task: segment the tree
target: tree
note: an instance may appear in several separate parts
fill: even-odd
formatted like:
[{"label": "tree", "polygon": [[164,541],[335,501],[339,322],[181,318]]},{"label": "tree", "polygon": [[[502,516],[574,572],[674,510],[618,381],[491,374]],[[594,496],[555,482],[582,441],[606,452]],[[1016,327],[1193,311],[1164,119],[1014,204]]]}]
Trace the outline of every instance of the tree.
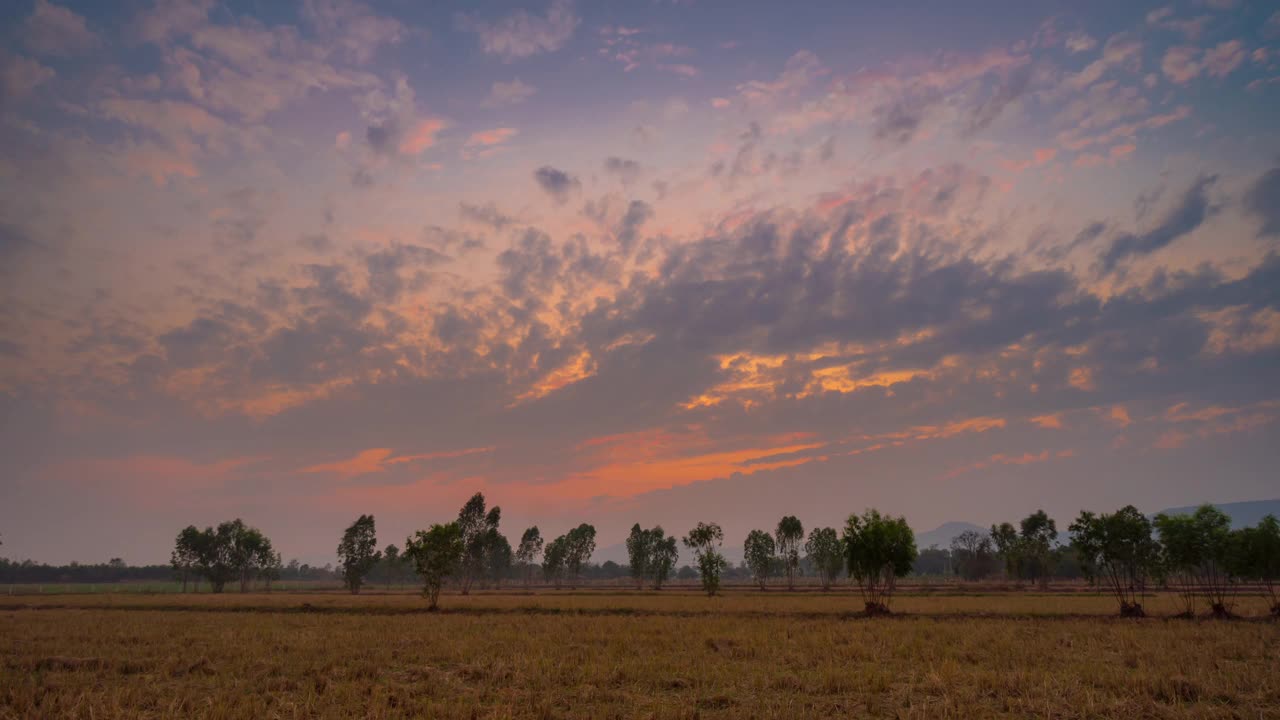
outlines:
[{"label": "tree", "polygon": [[1053,544],[1057,537],[1056,522],[1041,509],[1023,519],[1020,524],[1020,540],[1025,572],[1030,580],[1038,580],[1042,588],[1047,588],[1048,580],[1052,570]]},{"label": "tree", "polygon": [[526,587],[530,584],[532,571],[536,560],[543,550],[544,541],[537,526],[533,526],[525,530],[516,551],[516,561],[524,570],[524,578]]},{"label": "tree", "polygon": [[917,554],[913,532],[903,517],[894,518],[881,515],[876,509],[869,509],[861,516],[851,515],[846,523],[844,535],[848,573],[857,582],[863,597],[865,610],[869,614],[889,614],[888,606],[898,578],[909,574]]},{"label": "tree", "polygon": [[650,561],[654,590],[660,590],[663,584],[672,574],[678,559],[677,541],[675,536],[666,537],[662,526],[657,526],[650,531],[652,546]]},{"label": "tree", "polygon": [[1229,517],[1216,507],[1207,504],[1201,506],[1191,515],[1157,515],[1155,522],[1164,550],[1167,569],[1177,582],[1184,605],[1184,614],[1193,614],[1197,591],[1205,596],[1214,617],[1230,617],[1234,590],[1230,559],[1233,543]]},{"label": "tree", "polygon": [[717,595],[721,575],[728,564],[718,550],[723,540],[723,532],[717,523],[700,523],[682,539],[683,544],[694,552],[703,589],[710,596]]},{"label": "tree", "polygon": [[587,563],[595,548],[596,529],[591,525],[584,523],[568,532],[565,537],[566,542],[565,551],[565,567],[569,575],[572,588],[576,588],[577,582],[580,576],[582,566]]},{"label": "tree", "polygon": [[413,565],[418,575],[422,577],[424,585],[424,594],[429,600],[428,611],[438,611],[438,598],[445,580],[457,572],[462,562],[465,546],[462,533],[457,523],[447,524],[434,524],[426,531],[419,531],[412,537],[406,539],[404,555]]},{"label": "tree", "polygon": [[652,537],[650,532],[641,528],[638,523],[633,525],[629,535],[625,542],[628,555],[631,576],[635,580],[637,589],[642,588],[644,581],[650,572],[650,568],[652,549]]},{"label": "tree", "polygon": [[563,535],[556,538],[546,545],[542,565],[544,580],[554,583],[556,589],[560,588],[565,567],[567,552],[567,539]]},{"label": "tree", "polygon": [[488,544],[493,538],[489,531],[496,531],[500,521],[501,509],[496,506],[487,512],[485,499],[482,493],[476,492],[464,505],[459,513],[457,524],[462,536],[464,547],[463,563],[462,594],[468,594],[473,580],[485,575],[485,562],[488,556]]},{"label": "tree", "polygon": [[489,578],[496,586],[500,586],[502,582],[507,576],[511,569],[513,556],[512,548],[508,540],[496,530],[491,530],[486,543],[487,550],[486,565],[489,574]]},{"label": "tree", "polygon": [[182,532],[187,535],[186,543],[194,550],[194,563],[199,573],[209,581],[213,592],[221,593],[230,580],[239,578],[241,592],[247,592],[250,581],[264,568],[270,567],[278,560],[269,540],[259,530],[248,526],[240,519],[221,523],[216,529],[209,527],[197,533],[190,533],[191,527]]},{"label": "tree", "polygon": [[991,539],[988,535],[972,530],[966,530],[954,538],[951,543],[951,557],[956,573],[966,580],[971,581],[979,580],[991,572],[994,561],[994,552]]},{"label": "tree", "polygon": [[365,577],[379,561],[381,554],[376,548],[375,518],[371,515],[362,515],[345,530],[337,550],[341,572],[345,586],[354,594],[359,593]]},{"label": "tree", "polygon": [[1018,580],[1022,578],[1022,547],[1016,528],[1007,522],[991,527],[990,536],[994,544],[998,555],[1004,563],[1006,573],[1011,579]]},{"label": "tree", "polygon": [[844,548],[835,528],[813,528],[805,545],[806,555],[817,572],[824,591],[828,591],[844,564]]},{"label": "tree", "polygon": [[405,559],[401,555],[399,548],[394,544],[388,544],[382,552],[381,562],[385,580],[389,590],[394,581],[399,580],[401,573],[401,567]]},{"label": "tree", "polygon": [[1255,526],[1237,531],[1232,554],[1234,575],[1255,579],[1261,584],[1270,601],[1272,615],[1280,619],[1280,601],[1277,597],[1277,578],[1280,578],[1280,523],[1274,515],[1267,515]]},{"label": "tree", "polygon": [[794,590],[794,580],[800,559],[799,551],[801,542],[805,539],[802,523],[794,516],[784,516],[779,522],[775,531],[777,552],[782,561],[787,578],[788,590]]},{"label": "tree", "polygon": [[171,554],[171,564],[174,569],[175,575],[182,583],[182,592],[186,593],[189,577],[199,562],[199,549],[201,541],[201,532],[193,525],[189,525],[178,534],[175,543],[175,547]]},{"label": "tree", "polygon": [[1114,513],[1097,515],[1084,510],[1069,527],[1073,544],[1085,560],[1082,564],[1091,579],[1105,585],[1119,602],[1121,617],[1143,617],[1145,613],[1141,601],[1145,600],[1147,577],[1159,567],[1160,547],[1152,537],[1152,523],[1133,506],[1129,505]]},{"label": "tree", "polygon": [[773,538],[766,532],[759,530],[752,530],[748,535],[744,543],[744,560],[751,573],[753,578],[762,591],[766,589],[768,577],[775,559],[775,543]]},{"label": "tree", "polygon": [[280,579],[283,571],[283,563],[281,554],[278,552],[274,552],[268,561],[263,564],[260,570],[261,575],[265,582],[265,588],[270,593],[272,581]]}]

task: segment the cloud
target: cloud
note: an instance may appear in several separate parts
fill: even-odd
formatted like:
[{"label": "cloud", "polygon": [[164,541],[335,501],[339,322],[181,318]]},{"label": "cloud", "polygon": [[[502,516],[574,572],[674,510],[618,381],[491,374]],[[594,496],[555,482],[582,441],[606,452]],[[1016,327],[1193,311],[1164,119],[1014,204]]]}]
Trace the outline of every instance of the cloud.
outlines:
[{"label": "cloud", "polygon": [[1223,77],[1231,73],[1242,64],[1246,56],[1246,51],[1243,43],[1239,40],[1232,40],[1221,43],[1205,52],[1203,62],[1204,69],[1212,77]]},{"label": "cloud", "polygon": [[1086,33],[1074,33],[1066,37],[1064,44],[1068,51],[1072,53],[1077,53],[1090,51],[1097,46],[1097,40]]},{"label": "cloud", "polygon": [[1176,46],[1168,49],[1162,59],[1161,68],[1167,78],[1176,84],[1184,84],[1197,77],[1200,73],[1201,68],[1198,59],[1200,52],[1198,48],[1187,46]]},{"label": "cloud", "polygon": [[320,35],[341,48],[350,60],[361,64],[369,62],[381,46],[400,44],[409,33],[405,26],[397,19],[376,14],[367,6],[354,0],[303,0],[302,15]]},{"label": "cloud", "polygon": [[524,102],[536,93],[536,88],[523,82],[518,77],[509,82],[496,81],[492,84],[489,94],[482,103],[482,107],[497,108],[518,105]]},{"label": "cloud", "polygon": [[533,15],[523,9],[517,10],[499,20],[490,22],[471,15],[458,15],[458,26],[477,35],[484,53],[500,56],[505,63],[543,53],[559,50],[569,41],[580,21],[570,0],[553,0],[544,16]]},{"label": "cloud", "polygon": [[1259,236],[1280,236],[1280,166],[1269,170],[1257,179],[1247,191],[1243,199],[1243,203],[1245,210],[1261,221]]},{"label": "cloud", "polygon": [[636,161],[615,156],[609,156],[604,162],[604,169],[606,173],[616,176],[624,185],[629,185],[635,182],[639,177],[642,171],[640,164]]},{"label": "cloud", "polygon": [[548,166],[543,166],[534,171],[533,176],[536,183],[558,204],[564,204],[568,199],[570,193],[580,188],[581,184],[577,178],[564,171]]},{"label": "cloud", "polygon": [[134,23],[136,36],[143,42],[161,44],[175,37],[186,35],[207,22],[209,13],[215,4],[213,0],[157,0],[151,8],[139,14]]},{"label": "cloud", "polygon": [[1098,260],[1104,273],[1113,272],[1120,263],[1135,257],[1145,256],[1164,248],[1176,240],[1192,232],[1217,210],[1210,202],[1208,192],[1218,179],[1218,175],[1199,175],[1176,204],[1157,226],[1142,234],[1127,233],[1115,238]]},{"label": "cloud", "polygon": [[24,23],[22,31],[23,42],[32,52],[45,55],[76,55],[93,49],[100,44],[99,37],[88,28],[84,17],[64,7],[45,0],[37,0],[32,13]]},{"label": "cloud", "polygon": [[502,212],[491,202],[480,205],[463,202],[459,202],[459,213],[462,218],[467,221],[487,226],[499,231],[517,222],[516,219]]},{"label": "cloud", "polygon": [[32,59],[17,55],[13,55],[0,51],[0,106],[6,106],[30,93],[37,87],[52,79],[56,73],[52,68],[47,67]]}]

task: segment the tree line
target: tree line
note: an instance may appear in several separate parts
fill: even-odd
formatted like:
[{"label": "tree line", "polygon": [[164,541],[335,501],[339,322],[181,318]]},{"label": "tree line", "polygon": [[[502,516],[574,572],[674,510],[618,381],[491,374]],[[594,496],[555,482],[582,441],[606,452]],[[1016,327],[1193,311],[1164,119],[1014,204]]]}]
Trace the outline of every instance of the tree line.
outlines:
[{"label": "tree line", "polygon": [[[1256,582],[1269,599],[1273,613],[1280,615],[1275,579],[1280,575],[1280,522],[1271,514],[1252,527],[1232,530],[1230,517],[1212,505],[1203,505],[1192,514],[1145,516],[1131,505],[1102,515],[1083,510],[1068,527],[1068,542],[1060,544],[1057,522],[1040,509],[1015,524],[997,523],[987,532],[967,531],[954,538],[949,548],[918,550],[906,518],[883,515],[875,509],[850,516],[840,531],[830,527],[813,528],[806,536],[800,519],[785,515],[772,531],[750,530],[743,543],[743,572],[764,590],[773,578],[783,578],[788,589],[807,571],[827,590],[844,574],[860,589],[867,613],[886,613],[899,579],[920,568],[923,554],[942,558],[944,572],[973,581],[996,575],[1044,586],[1067,566],[1116,598],[1121,616],[1142,616],[1145,596],[1156,587],[1175,589],[1187,616],[1202,605],[1214,616],[1230,616],[1240,582]],[[558,587],[577,587],[596,547],[596,528],[585,523],[547,542],[536,525],[525,530],[514,548],[500,531],[501,508],[487,508],[484,495],[476,492],[452,522],[435,524],[408,537],[402,549],[392,544],[378,551],[374,517],[363,514],[345,530],[337,550],[339,564],[334,573],[356,594],[375,570],[382,567],[389,583],[397,568],[418,576],[432,610],[446,582],[456,582],[464,595],[474,586],[518,576],[530,584],[536,575]],[[184,584],[189,576],[204,578],[216,593],[236,579],[243,590],[255,577],[269,581],[280,574],[280,558],[265,535],[237,520],[202,530],[188,526],[177,536],[172,565]],[[661,526],[646,529],[634,524],[626,540],[629,566],[612,564],[617,575],[627,571],[637,587],[659,589],[677,573],[678,543],[692,553],[693,565],[678,572],[696,576],[707,595],[716,595],[730,566],[721,551],[725,535],[717,523],[700,522],[683,537],[668,534]]]}]

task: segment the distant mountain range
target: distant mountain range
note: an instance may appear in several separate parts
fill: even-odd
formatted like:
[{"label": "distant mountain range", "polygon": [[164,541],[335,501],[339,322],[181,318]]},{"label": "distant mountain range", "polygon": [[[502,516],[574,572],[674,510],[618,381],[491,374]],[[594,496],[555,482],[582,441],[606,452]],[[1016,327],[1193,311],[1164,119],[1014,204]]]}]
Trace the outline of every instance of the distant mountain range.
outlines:
[{"label": "distant mountain range", "polygon": [[[1280,518],[1280,499],[1229,503],[1217,503],[1216,507],[1231,517],[1233,529],[1248,526],[1254,525],[1266,515],[1271,514]],[[1194,513],[1198,506],[1187,506],[1163,510],[1159,512],[1170,515]]]},{"label": "distant mountain range", "polygon": [[988,533],[989,529],[968,522],[954,521],[945,523],[931,531],[915,534],[916,545],[919,550],[923,550],[935,545],[943,550],[949,548],[953,539],[964,532],[972,530],[982,534]]}]

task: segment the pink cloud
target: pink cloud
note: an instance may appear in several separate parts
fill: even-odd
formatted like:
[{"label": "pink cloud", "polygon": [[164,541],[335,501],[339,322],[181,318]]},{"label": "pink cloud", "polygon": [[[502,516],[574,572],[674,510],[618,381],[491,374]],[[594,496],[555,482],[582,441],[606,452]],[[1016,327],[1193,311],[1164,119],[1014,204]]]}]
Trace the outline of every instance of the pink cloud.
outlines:
[{"label": "pink cloud", "polygon": [[420,154],[436,144],[436,135],[446,127],[446,123],[442,118],[428,117],[417,122],[405,135],[399,145],[398,149],[401,154],[415,156]]}]

